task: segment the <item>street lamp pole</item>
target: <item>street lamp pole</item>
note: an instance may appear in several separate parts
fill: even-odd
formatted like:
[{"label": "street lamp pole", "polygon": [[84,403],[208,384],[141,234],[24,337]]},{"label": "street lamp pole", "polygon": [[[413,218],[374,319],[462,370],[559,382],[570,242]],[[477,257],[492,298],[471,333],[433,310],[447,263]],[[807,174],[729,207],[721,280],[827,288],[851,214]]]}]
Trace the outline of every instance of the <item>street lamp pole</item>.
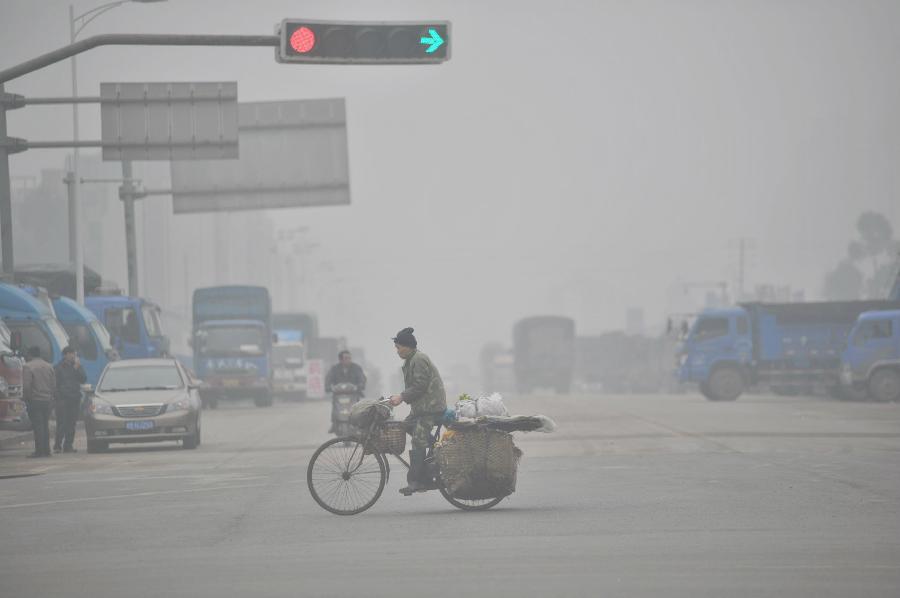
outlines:
[{"label": "street lamp pole", "polygon": [[[84,257],[82,233],[82,213],[80,202],[79,150],[77,146],[79,135],[78,101],[72,103],[73,119],[73,137],[76,145],[73,149],[71,170],[67,178],[69,195],[68,213],[69,217],[69,247],[70,263],[74,264],[76,285],[76,301],[80,304],[84,304]],[[102,14],[119,6],[131,2],[146,3],[165,0],[117,0],[96,7],[77,16],[74,13],[74,5],[69,5],[70,43],[74,44],[77,36],[90,22]],[[76,55],[71,57],[71,73],[72,97],[77,99],[77,68]],[[81,25],[76,28],[77,21],[83,21]]]},{"label": "street lamp pole", "polygon": [[[83,244],[81,236],[81,211],[79,201],[80,184],[79,177],[79,150],[77,146],[73,150],[70,181],[68,185],[69,197],[69,241],[70,261],[74,262],[76,286],[76,301],[80,304],[84,305],[84,267]],[[77,70],[76,59],[74,55],[71,59],[71,72],[72,94],[73,98],[77,98]],[[78,103],[72,103],[73,118],[73,138],[77,144],[79,138]],[[74,5],[69,5],[70,33],[70,42],[74,44],[76,35],[75,26]]]}]

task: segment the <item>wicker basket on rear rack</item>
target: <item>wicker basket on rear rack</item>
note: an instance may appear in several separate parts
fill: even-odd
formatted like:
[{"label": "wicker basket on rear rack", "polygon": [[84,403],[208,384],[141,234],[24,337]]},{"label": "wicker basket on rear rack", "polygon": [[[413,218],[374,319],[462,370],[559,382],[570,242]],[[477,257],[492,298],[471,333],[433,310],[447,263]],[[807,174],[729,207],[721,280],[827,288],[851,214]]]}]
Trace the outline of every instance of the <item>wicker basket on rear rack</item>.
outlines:
[{"label": "wicker basket on rear rack", "polygon": [[402,421],[387,421],[380,424],[376,432],[370,440],[365,449],[365,454],[370,454],[376,452],[400,455],[404,453],[406,446],[406,424]]}]

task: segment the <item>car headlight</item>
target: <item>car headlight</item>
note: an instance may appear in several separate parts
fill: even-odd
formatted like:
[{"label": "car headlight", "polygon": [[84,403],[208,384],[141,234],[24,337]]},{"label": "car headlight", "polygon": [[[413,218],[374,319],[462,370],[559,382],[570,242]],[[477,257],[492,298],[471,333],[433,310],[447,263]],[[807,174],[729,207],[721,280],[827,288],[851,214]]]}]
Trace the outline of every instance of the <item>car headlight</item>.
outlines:
[{"label": "car headlight", "polygon": [[115,415],[112,405],[96,398],[91,400],[90,409],[90,413],[96,414]]},{"label": "car headlight", "polygon": [[169,412],[188,410],[191,408],[191,403],[188,398],[183,398],[168,404],[166,411]]}]

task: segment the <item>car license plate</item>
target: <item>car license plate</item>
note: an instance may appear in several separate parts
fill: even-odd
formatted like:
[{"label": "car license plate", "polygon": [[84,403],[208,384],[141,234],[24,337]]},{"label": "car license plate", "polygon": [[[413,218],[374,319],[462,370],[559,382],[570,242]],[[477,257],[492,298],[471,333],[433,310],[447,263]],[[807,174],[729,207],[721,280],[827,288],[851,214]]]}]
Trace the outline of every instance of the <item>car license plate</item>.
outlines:
[{"label": "car license plate", "polygon": [[126,429],[132,431],[142,431],[151,430],[155,427],[154,421],[150,420],[143,421],[130,421],[126,422]]},{"label": "car license plate", "polygon": [[240,386],[240,380],[227,379],[223,381],[223,386],[230,387],[235,387]]}]

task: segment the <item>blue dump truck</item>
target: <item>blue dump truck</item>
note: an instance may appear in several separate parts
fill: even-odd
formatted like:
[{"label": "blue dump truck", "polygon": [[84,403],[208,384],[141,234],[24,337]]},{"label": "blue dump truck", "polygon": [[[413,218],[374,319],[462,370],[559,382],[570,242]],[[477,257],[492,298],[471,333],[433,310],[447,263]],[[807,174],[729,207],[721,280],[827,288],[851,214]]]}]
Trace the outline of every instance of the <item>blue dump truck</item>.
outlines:
[{"label": "blue dump truck", "polygon": [[514,367],[517,392],[526,393],[541,388],[553,389],[559,393],[569,393],[573,378],[575,355],[575,324],[572,319],[560,316],[536,316],[520,320],[513,326],[513,341]]},{"label": "blue dump truck", "polygon": [[58,319],[66,331],[71,343],[76,347],[81,363],[84,368],[88,383],[95,387],[103,370],[109,361],[113,361],[119,358],[118,353],[112,345],[109,333],[93,312],[67,297],[55,297],[52,301]]},{"label": "blue dump truck", "polygon": [[132,297],[115,294],[93,295],[85,297],[85,307],[92,311],[109,332],[114,347],[122,359],[134,359],[164,357],[169,355],[170,343],[162,328],[159,307],[153,303],[139,297]]},{"label": "blue dump truck", "polygon": [[21,287],[0,282],[0,316],[10,330],[13,341],[11,349],[25,353],[30,347],[38,347],[44,359],[52,363],[57,363],[61,360],[63,348],[69,343],[69,339],[63,327],[57,319],[51,302],[43,298],[37,298]]},{"label": "blue dump truck", "polygon": [[841,393],[840,377],[842,356],[850,331],[860,314],[867,311],[900,308],[900,304],[888,301],[852,301],[846,302],[791,303],[785,304],[746,303],[732,308],[708,310],[699,315],[678,351],[678,377],[681,382],[698,384],[702,394],[712,401],[731,401],[736,399],[750,386],[765,385],[778,394],[792,394],[824,388],[833,393]]},{"label": "blue dump truck", "polygon": [[55,316],[66,332],[70,343],[76,347],[89,384],[95,385],[107,363],[118,358],[118,354],[111,344],[110,335],[95,314],[68,297],[48,295],[45,288],[21,285],[20,288],[28,293],[45,306],[51,305]]},{"label": "blue dump truck", "polygon": [[900,301],[896,301],[896,309],[865,312],[860,315],[850,334],[848,346],[842,357],[841,380],[845,387],[861,398],[868,397],[881,402],[896,401],[900,400]]},{"label": "blue dump truck", "polygon": [[887,298],[897,306],[893,309],[861,313],[850,335],[848,346],[842,356],[841,381],[850,392],[860,398],[868,397],[881,402],[900,401],[900,270]]},{"label": "blue dump truck", "polygon": [[273,336],[271,302],[267,288],[254,286],[219,286],[194,290],[192,312],[193,316],[192,335],[193,361],[195,372],[205,385],[199,390],[204,406],[215,408],[221,398],[252,398],[257,406],[272,406],[272,358]]}]

